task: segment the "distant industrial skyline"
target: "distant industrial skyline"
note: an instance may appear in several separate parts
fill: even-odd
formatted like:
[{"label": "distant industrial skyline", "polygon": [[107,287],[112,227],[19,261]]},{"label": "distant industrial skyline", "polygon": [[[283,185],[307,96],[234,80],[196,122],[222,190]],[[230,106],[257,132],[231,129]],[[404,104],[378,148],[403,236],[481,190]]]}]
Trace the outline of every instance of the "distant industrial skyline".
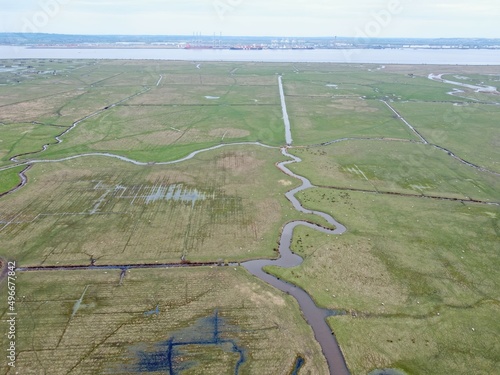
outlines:
[{"label": "distant industrial skyline", "polygon": [[337,0],[184,0],[25,0],[16,2],[0,0],[0,32],[30,32],[76,34],[183,35],[192,35],[194,31],[207,35],[211,34],[262,36],[340,36],[364,38],[369,37],[407,37],[430,38],[453,37],[484,38],[500,38],[500,5],[497,0],[418,0],[358,0],[349,2]]}]

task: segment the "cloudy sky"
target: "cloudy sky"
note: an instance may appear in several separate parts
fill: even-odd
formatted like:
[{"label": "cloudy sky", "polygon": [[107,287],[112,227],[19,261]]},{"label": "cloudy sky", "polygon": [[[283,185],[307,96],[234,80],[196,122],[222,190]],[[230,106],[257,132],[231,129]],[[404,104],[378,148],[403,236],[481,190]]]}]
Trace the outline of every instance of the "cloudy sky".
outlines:
[{"label": "cloudy sky", "polygon": [[194,31],[209,35],[221,32],[225,35],[325,36],[376,37],[479,37],[500,38],[500,0],[298,0],[16,0],[0,0],[0,32],[31,32],[85,34],[159,34],[192,35]]}]

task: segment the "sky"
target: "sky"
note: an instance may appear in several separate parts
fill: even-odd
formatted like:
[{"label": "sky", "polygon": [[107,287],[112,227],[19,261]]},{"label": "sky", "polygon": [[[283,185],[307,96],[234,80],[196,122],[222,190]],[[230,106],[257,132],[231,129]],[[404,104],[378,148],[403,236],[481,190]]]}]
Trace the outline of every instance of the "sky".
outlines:
[{"label": "sky", "polygon": [[365,38],[370,37],[405,37],[434,38],[445,37],[500,38],[500,0],[298,0],[58,0],[0,0],[0,32],[30,32],[74,34],[191,35],[196,32],[205,35],[221,34],[225,35],[272,36],[337,36]]}]

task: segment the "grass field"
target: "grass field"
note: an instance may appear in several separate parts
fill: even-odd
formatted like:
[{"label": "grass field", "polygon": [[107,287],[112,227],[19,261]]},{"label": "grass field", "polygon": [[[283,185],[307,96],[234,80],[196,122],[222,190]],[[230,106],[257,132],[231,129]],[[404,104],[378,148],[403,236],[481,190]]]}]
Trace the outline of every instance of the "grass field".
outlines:
[{"label": "grass field", "polygon": [[500,113],[498,106],[481,104],[470,104],[458,105],[439,103],[395,103],[395,107],[429,142],[442,145],[446,144],[448,149],[475,164],[500,172],[500,154],[499,150],[500,136],[497,127],[497,120]]},{"label": "grass field", "polygon": [[352,373],[366,374],[366,369],[391,367],[401,369],[410,374],[430,373],[435,374],[466,374],[470,373],[484,375],[499,373],[498,351],[500,348],[496,339],[499,329],[498,320],[493,317],[500,313],[498,304],[489,302],[470,308],[446,309],[436,316],[423,319],[418,317],[374,317],[367,319],[354,319],[347,317],[329,320],[337,336],[344,344],[345,350],[351,353]]},{"label": "grass field", "polygon": [[167,262],[178,262],[184,256],[186,260],[194,261],[241,260],[275,256],[280,229],[284,222],[300,218],[323,223],[311,215],[301,214],[290,208],[283,194],[297,183],[283,174],[268,160],[279,160],[283,157],[277,149],[267,149],[256,146],[238,147],[234,146],[199,154],[192,160],[172,166],[136,166],[120,161],[107,160],[104,167],[102,158],[95,157],[75,159],[63,163],[37,164],[27,174],[32,183],[18,193],[4,198],[0,220],[5,226],[0,233],[2,253],[27,265],[88,264],[91,254],[101,264],[117,263],[121,264]]},{"label": "grass field", "polygon": [[[286,143],[277,78],[281,73],[294,143],[288,151],[304,160],[287,166],[317,186],[296,194],[304,207],[329,213],[348,228],[346,234],[335,236],[297,226],[291,248],[305,259],[302,265],[288,269],[268,267],[268,271],[306,290],[320,306],[347,312],[328,319],[353,375],[365,375],[378,368],[397,368],[408,374],[492,374],[500,372],[498,244],[500,229],[498,95],[428,79],[429,74],[443,74],[443,79],[466,84],[498,86],[500,67],[355,64],[73,60],[0,60],[0,168],[0,194],[15,187],[25,166],[9,159],[16,155],[30,166],[27,186],[0,198],[0,257],[16,261],[18,266],[151,264],[183,261],[221,263],[276,257],[283,224],[300,219],[327,226],[321,217],[297,212],[283,195],[301,182],[281,172],[275,164],[286,159],[278,148]],[[298,358],[306,359],[298,375],[328,374],[327,364],[295,300],[249,275],[241,266],[187,268],[108,270],[38,271],[17,272],[17,369],[19,374],[169,373],[170,364],[181,374],[234,374],[237,366],[242,374],[291,374]],[[272,148],[255,145],[230,145],[196,154],[192,159],[173,164],[159,165],[215,145],[258,141]],[[85,156],[62,161],[58,159],[94,152],[119,155],[143,162],[141,166],[107,156]],[[0,316],[7,322],[7,283],[1,282]],[[435,146],[443,147],[479,168],[465,165]],[[412,125],[430,144],[425,144],[403,120]],[[1,373],[14,374],[2,361]],[[76,123],[58,142],[54,138]],[[2,349],[9,346],[2,332]]]},{"label": "grass field", "polygon": [[[305,359],[304,373],[326,374],[327,370],[319,346],[313,338],[312,332],[300,315],[296,300],[248,276],[241,268],[221,267],[194,269],[129,270],[119,286],[120,271],[73,271],[41,273],[33,272],[19,274],[17,280],[18,308],[17,343],[19,349],[16,371],[23,374],[41,373],[64,374],[68,372],[82,374],[105,374],[142,373],[138,365],[142,356],[163,352],[161,343],[176,337],[175,333],[197,337],[213,334],[213,325],[206,321],[200,325],[199,320],[213,317],[216,310],[220,319],[218,323],[221,339],[231,340],[243,351],[244,359],[240,374],[289,374],[298,355]],[[173,359],[174,368],[186,368],[186,373],[221,374],[233,374],[238,357],[227,345],[206,346],[199,344],[177,349]],[[149,366],[157,365],[161,371],[161,364],[152,359]],[[6,363],[2,360],[1,371],[7,373]],[[147,315],[158,307],[158,314]],[[2,334],[2,346],[6,345],[5,338]]]},{"label": "grass field", "polygon": [[0,125],[0,166],[11,164],[9,160],[14,156],[22,154],[41,150],[44,144],[50,143],[54,142],[54,137],[63,132],[67,127],[61,127],[49,126],[41,124],[21,124]]},{"label": "grass field", "polygon": [[308,145],[326,142],[346,137],[363,137],[413,139],[415,138],[402,122],[395,120],[391,111],[382,103],[378,101],[367,101],[361,98],[334,98],[330,99],[316,98],[311,99],[302,97],[298,98],[295,97],[286,101],[291,116],[292,134],[297,144],[302,145]]},{"label": "grass field", "polygon": [[310,293],[321,306],[347,311],[349,316],[330,318],[329,321],[341,344],[352,374],[365,374],[375,368],[403,368],[410,374],[430,373],[437,374],[455,373],[464,374],[473,369],[473,373],[489,374],[498,372],[498,343],[493,339],[500,331],[500,326],[495,318],[499,312],[498,291],[500,287],[498,248],[500,210],[496,207],[404,197],[388,197],[377,194],[333,191],[329,189],[313,189],[299,195],[306,207],[325,211],[333,215],[351,230],[338,238],[326,237],[306,228],[299,228],[294,236],[293,249],[306,259],[301,266],[290,269],[268,268],[271,272],[302,287]]},{"label": "grass field", "polygon": [[120,106],[104,112],[93,118],[86,121],[84,126],[77,126],[59,147],[50,149],[41,155],[45,158],[56,158],[77,153],[104,151],[115,153],[145,161],[166,161],[176,159],[196,150],[224,143],[248,141],[260,141],[276,146],[284,143],[284,137],[282,133],[279,107],[233,106],[217,106],[188,107],[156,106]]},{"label": "grass field", "polygon": [[294,154],[304,161],[289,167],[295,172],[302,175],[306,174],[315,185],[326,186],[348,189],[358,189],[379,192],[385,192],[465,199],[473,199],[500,202],[500,182],[498,177],[492,174],[483,172],[461,163],[444,152],[428,145],[404,142],[355,140],[336,143],[323,147],[314,147],[294,150]]}]

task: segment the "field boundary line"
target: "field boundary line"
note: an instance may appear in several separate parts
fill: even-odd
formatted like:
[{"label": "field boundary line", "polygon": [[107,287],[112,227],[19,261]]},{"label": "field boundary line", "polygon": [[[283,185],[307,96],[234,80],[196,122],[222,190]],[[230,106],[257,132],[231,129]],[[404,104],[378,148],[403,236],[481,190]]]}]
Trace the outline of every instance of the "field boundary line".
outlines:
[{"label": "field boundary line", "polygon": [[326,185],[313,185],[318,188],[335,190],[359,192],[366,193],[387,195],[391,195],[403,197],[420,198],[425,198],[430,199],[452,201],[464,203],[475,203],[480,204],[500,206],[500,202],[494,201],[489,201],[471,198],[467,199],[463,198],[458,198],[439,196],[432,195],[416,194],[396,192],[385,191],[364,189],[341,187]]}]

